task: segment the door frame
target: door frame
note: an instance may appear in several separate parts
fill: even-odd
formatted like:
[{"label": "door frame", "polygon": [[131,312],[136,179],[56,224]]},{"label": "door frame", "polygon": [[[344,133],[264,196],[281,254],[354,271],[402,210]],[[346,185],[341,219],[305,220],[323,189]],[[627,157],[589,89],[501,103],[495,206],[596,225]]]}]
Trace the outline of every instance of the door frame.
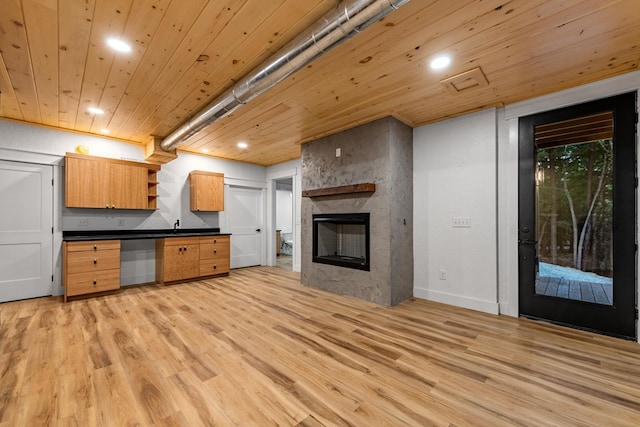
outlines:
[{"label": "door frame", "polygon": [[276,171],[268,173],[267,177],[268,181],[267,214],[267,230],[268,234],[267,241],[267,250],[268,256],[267,261],[267,265],[276,266],[275,236],[276,224],[276,181],[282,179],[291,178],[293,186],[292,191],[293,198],[292,202],[293,228],[293,250],[292,254],[293,262],[293,271],[300,272],[300,253],[301,207],[301,193],[300,189],[301,183],[301,177],[299,171],[299,167],[293,167],[289,169]]},{"label": "door frame", "polygon": [[[518,317],[518,258],[517,254],[518,174],[518,118],[535,113],[591,101],[597,99],[640,89],[640,70],[606,79],[509,105],[497,110],[498,144],[498,261],[498,281],[499,309],[501,314],[514,317]],[[640,213],[640,200],[638,200],[638,210]],[[640,319],[637,326],[640,331]],[[640,162],[640,149],[638,161]]]},{"label": "door frame", "polygon": [[636,146],[636,110],[637,104],[636,91],[519,118],[519,195],[518,240],[524,242],[536,240],[535,218],[536,214],[535,195],[535,160],[534,127],[539,125],[612,110],[614,117],[614,198],[615,202],[613,222],[614,250],[619,250],[614,259],[614,299],[612,305],[597,304],[536,294],[534,265],[537,255],[536,245],[520,244],[518,249],[520,260],[519,269],[524,262],[529,268],[519,270],[519,314],[623,337],[637,339],[636,309],[637,277],[635,221],[637,217],[636,203],[624,203],[623,201],[636,200],[636,173],[635,160],[637,155]]},{"label": "door frame", "polygon": [[[256,190],[260,190],[260,196],[259,207],[260,211],[259,216],[262,224],[267,225],[265,204],[266,200],[266,183],[248,180],[229,178],[225,177],[224,194],[225,201],[224,202],[226,207],[230,206],[230,195],[231,187],[235,187]],[[265,232],[261,232],[260,235],[260,265],[262,266],[267,265],[267,246],[266,248],[267,240]],[[222,228],[224,232],[230,232],[230,219],[227,210],[220,213],[225,215],[221,221],[220,219],[220,224],[225,224]]]},{"label": "door frame", "polygon": [[7,148],[0,147],[0,159],[11,161],[44,165],[48,165],[53,167],[53,177],[54,181],[53,188],[53,251],[52,258],[54,281],[52,287],[52,296],[59,296],[64,295],[64,288],[62,282],[62,250],[61,250],[63,238],[62,234],[62,208],[64,201],[64,188],[63,184],[64,172],[63,166],[64,162],[64,155],[60,155]]},{"label": "door frame", "polygon": [[61,165],[65,158],[59,156],[37,153],[25,152],[25,151],[0,148],[0,160],[20,164],[50,167],[52,180],[51,191],[51,210],[50,214],[52,230],[51,239],[50,261],[51,265],[51,281],[49,285],[49,295],[54,296],[64,295],[64,290],[62,284],[62,264],[61,260],[62,232],[60,207],[63,199],[62,194],[62,177],[63,175]]}]

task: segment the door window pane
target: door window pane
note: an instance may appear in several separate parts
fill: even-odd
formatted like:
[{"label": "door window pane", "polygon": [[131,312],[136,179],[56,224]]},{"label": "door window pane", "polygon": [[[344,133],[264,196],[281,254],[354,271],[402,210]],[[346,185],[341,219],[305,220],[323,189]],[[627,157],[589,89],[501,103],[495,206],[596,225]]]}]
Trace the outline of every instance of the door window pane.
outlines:
[{"label": "door window pane", "polygon": [[606,113],[561,123],[554,123],[536,127],[536,207],[537,211],[536,224],[538,257],[535,293],[599,304],[613,305],[613,172],[612,113]]}]

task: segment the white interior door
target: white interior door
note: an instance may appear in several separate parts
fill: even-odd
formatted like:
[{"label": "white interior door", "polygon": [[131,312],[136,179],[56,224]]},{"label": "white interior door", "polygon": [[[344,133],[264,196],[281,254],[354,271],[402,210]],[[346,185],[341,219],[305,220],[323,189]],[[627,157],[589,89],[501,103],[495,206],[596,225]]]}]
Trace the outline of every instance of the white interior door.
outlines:
[{"label": "white interior door", "polygon": [[231,186],[229,189],[229,203],[227,210],[228,219],[231,236],[230,268],[238,268],[259,265],[261,264],[261,251],[262,241],[261,237],[262,225],[262,191],[259,189],[236,187]]},{"label": "white interior door", "polygon": [[0,161],[0,302],[52,295],[53,245],[52,225],[53,221],[53,206],[52,166],[16,162]]}]

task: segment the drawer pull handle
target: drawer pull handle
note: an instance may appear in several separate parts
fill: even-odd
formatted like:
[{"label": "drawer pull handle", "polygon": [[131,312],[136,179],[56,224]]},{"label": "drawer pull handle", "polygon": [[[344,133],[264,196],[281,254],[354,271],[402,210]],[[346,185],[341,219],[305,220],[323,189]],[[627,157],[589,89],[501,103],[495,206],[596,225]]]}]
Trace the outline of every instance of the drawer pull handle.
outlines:
[{"label": "drawer pull handle", "polygon": [[186,245],[185,247],[184,245],[184,251],[188,250],[187,249]]},{"label": "drawer pull handle", "polygon": [[217,250],[215,248],[213,252],[215,254],[217,254]]},{"label": "drawer pull handle", "polygon": [[217,240],[214,239],[214,243],[217,243]]},{"label": "drawer pull handle", "polygon": [[213,269],[216,270],[217,268],[216,264],[215,266],[214,264]]},{"label": "drawer pull handle", "polygon": [[97,245],[94,245],[94,249],[93,247],[94,251],[97,250]]},{"label": "drawer pull handle", "polygon": [[94,259],[93,262],[94,265],[97,264],[97,259]]},{"label": "drawer pull handle", "polygon": [[97,286],[97,282],[95,279],[93,282],[94,287],[96,284]]},{"label": "drawer pull handle", "polygon": [[109,208],[109,205],[107,203],[105,207],[108,208]]},{"label": "drawer pull handle", "polygon": [[111,208],[114,209],[115,207],[115,205],[112,205]]},{"label": "drawer pull handle", "polygon": [[179,247],[179,252],[182,252],[182,247]]}]

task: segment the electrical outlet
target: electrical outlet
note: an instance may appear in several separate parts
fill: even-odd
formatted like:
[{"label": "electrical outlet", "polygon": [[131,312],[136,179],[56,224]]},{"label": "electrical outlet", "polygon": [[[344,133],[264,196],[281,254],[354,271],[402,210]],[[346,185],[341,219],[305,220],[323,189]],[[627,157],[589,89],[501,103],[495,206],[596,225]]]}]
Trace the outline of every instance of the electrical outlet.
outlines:
[{"label": "electrical outlet", "polygon": [[452,227],[455,228],[471,228],[470,218],[468,217],[453,217],[452,220]]},{"label": "electrical outlet", "polygon": [[77,222],[77,225],[80,226],[88,226],[88,218],[79,218]]},{"label": "electrical outlet", "polygon": [[447,278],[446,270],[442,270],[442,268],[439,272],[439,279],[442,280],[446,280]]},{"label": "electrical outlet", "polygon": [[341,148],[336,148],[336,157],[340,157],[341,155]]}]

